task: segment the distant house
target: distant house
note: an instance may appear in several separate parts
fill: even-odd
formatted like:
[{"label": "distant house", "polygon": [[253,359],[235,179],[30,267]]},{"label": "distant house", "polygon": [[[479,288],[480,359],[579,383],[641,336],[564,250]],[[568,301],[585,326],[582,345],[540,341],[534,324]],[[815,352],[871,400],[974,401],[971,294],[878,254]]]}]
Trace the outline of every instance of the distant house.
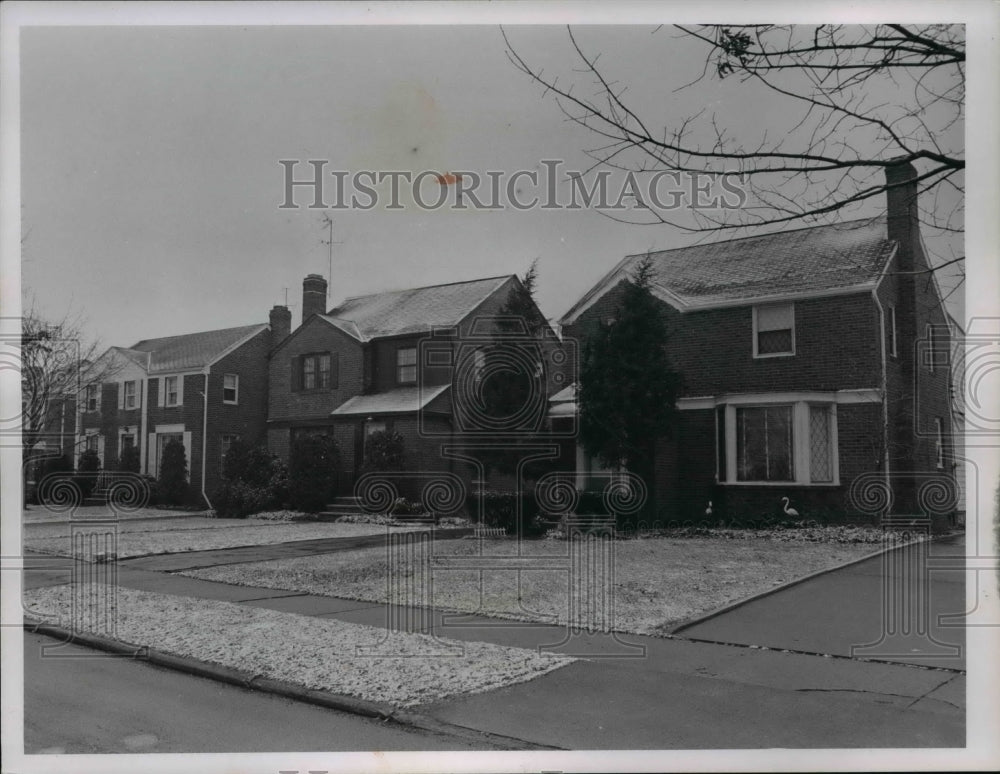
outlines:
[{"label": "distant house", "polygon": [[[832,516],[878,509],[875,501],[864,502],[851,483],[868,484],[867,497],[877,497],[877,485],[892,490],[888,509],[901,514],[925,510],[928,480],[952,476],[952,408],[950,400],[949,327],[942,301],[922,247],[916,209],[916,173],[909,163],[889,167],[887,216],[650,253],[655,271],[655,295],[662,301],[670,331],[667,349],[683,380],[678,433],[672,441],[663,440],[657,452],[655,494],[661,512],[681,519],[701,516],[710,500],[717,515],[781,515],[783,496],[804,516]],[[613,324],[624,282],[644,255],[626,256],[560,320],[564,338],[583,343],[599,323]],[[578,410],[573,389],[554,395],[550,415],[564,417]],[[580,448],[577,455],[577,486],[585,488],[596,465]]]},{"label": "distant house", "polygon": [[112,366],[102,365],[115,380],[88,386],[78,399],[77,452],[92,448],[101,459],[102,468],[113,469],[125,447],[138,447],[141,473],[157,477],[164,446],[173,439],[181,442],[185,448],[190,482],[196,492],[210,492],[220,481],[222,460],[230,444],[237,439],[260,444],[265,438],[267,379],[267,358],[271,345],[271,331],[267,323],[144,340],[127,348],[111,347],[101,358],[114,361]]},{"label": "distant house", "polygon": [[[475,415],[478,385],[485,366],[485,353],[495,344],[499,321],[497,317],[520,280],[512,275],[371,294],[347,299],[328,311],[325,307],[327,283],[320,275],[309,275],[303,282],[302,325],[276,346],[269,363],[268,448],[287,461],[293,440],[299,434],[328,433],[336,439],[340,453],[339,490],[347,494],[363,470],[367,440],[378,431],[396,432],[402,436],[408,471],[459,471],[467,478],[477,473],[446,450],[460,438],[504,435],[491,430]],[[557,390],[562,371],[539,362],[527,366],[531,379],[539,376],[546,386],[536,395],[538,423],[544,422],[548,396]],[[540,362],[559,345],[553,334],[542,338],[531,356]],[[552,333],[540,312],[535,311],[546,333]],[[506,340],[521,338],[508,334]]]}]

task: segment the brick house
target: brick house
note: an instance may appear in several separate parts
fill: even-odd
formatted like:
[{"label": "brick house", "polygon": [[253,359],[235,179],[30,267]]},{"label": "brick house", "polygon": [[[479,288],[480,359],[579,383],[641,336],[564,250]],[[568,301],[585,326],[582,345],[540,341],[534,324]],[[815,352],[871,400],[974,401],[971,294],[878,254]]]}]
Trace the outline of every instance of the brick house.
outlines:
[{"label": "brick house", "polygon": [[[303,282],[302,324],[275,347],[269,365],[268,448],[287,462],[292,441],[298,433],[329,433],[336,439],[339,451],[338,491],[348,494],[362,470],[366,439],[379,430],[402,434],[408,471],[449,471],[470,478],[474,470],[447,453],[444,448],[482,429],[466,409],[472,406],[484,363],[482,354],[495,340],[499,314],[520,280],[512,275],[373,294],[346,299],[333,309],[326,310],[327,281],[319,275],[309,275]],[[536,419],[544,423],[548,397],[558,389],[561,369],[530,366],[533,376],[544,373],[545,389],[538,392]],[[553,353],[560,349],[554,335],[532,340],[540,347],[534,355],[554,364]],[[416,489],[401,485],[400,491],[416,497]],[[552,333],[540,312],[545,332]]]},{"label": "brick house", "polygon": [[[143,340],[128,348],[111,347],[98,362],[103,372],[112,374],[112,380],[88,386],[78,399],[77,436],[78,452],[88,448],[97,451],[103,468],[112,468],[126,445],[139,448],[140,472],[156,477],[163,448],[170,440],[180,440],[185,448],[192,488],[203,495],[212,491],[220,480],[222,460],[230,443],[238,438],[254,444],[264,442],[266,425],[267,359],[273,337],[268,323]],[[272,323],[288,311],[280,306],[272,311]]]},{"label": "brick house", "polygon": [[[890,488],[892,513],[926,513],[929,481],[953,480],[948,319],[921,243],[916,207],[916,171],[906,163],[887,168],[887,216],[650,253],[655,271],[654,294],[662,301],[670,332],[667,345],[672,364],[683,378],[677,435],[660,443],[656,461],[655,495],[659,512],[678,519],[700,518],[709,502],[718,516],[781,515],[783,496],[804,516],[818,518],[880,510],[875,501]],[[613,323],[624,283],[643,255],[627,256],[562,317],[563,338],[575,338],[580,347],[598,323]],[[572,387],[554,396],[550,414],[556,417],[577,411]],[[597,465],[577,448],[577,486],[584,489]]]}]

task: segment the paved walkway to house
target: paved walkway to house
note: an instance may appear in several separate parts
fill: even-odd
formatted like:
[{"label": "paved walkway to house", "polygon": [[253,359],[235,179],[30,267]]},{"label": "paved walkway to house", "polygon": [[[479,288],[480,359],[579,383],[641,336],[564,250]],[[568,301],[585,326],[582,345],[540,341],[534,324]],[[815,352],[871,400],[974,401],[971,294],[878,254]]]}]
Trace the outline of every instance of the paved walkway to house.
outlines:
[{"label": "paved walkway to house", "polygon": [[[958,658],[930,661],[935,668],[845,658],[852,644],[877,641],[882,624],[882,576],[878,559],[817,577],[693,626],[672,639],[629,635],[573,634],[560,627],[430,611],[417,630],[459,640],[491,642],[532,649],[540,647],[582,658],[578,662],[531,681],[482,694],[447,699],[419,708],[439,720],[535,742],[573,749],[823,747],[959,747],[965,744],[965,676]],[[225,601],[387,628],[393,610],[383,604],[226,584],[180,576],[139,566],[138,560],[119,564],[118,582],[125,587]],[[45,557],[34,561],[51,566],[26,573],[26,587],[67,582],[69,561]],[[933,572],[929,600],[934,614],[960,612],[946,607],[955,595],[956,579]],[[284,557],[280,546],[267,546],[252,560]],[[956,541],[937,555],[961,556],[961,543]],[[770,617],[769,623],[757,623],[754,606]],[[958,641],[959,629],[947,629],[949,645]],[[897,661],[916,660],[905,651]],[[809,650],[821,656],[781,650]]]}]

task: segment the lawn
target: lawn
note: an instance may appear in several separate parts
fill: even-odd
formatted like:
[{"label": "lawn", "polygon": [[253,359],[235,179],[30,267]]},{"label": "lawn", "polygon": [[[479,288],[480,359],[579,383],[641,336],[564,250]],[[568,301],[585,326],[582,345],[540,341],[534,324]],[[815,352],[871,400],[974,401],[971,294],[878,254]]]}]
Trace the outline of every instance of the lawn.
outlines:
[{"label": "lawn", "polygon": [[[219,519],[194,517],[181,519],[123,520],[117,524],[118,557],[122,559],[158,554],[272,544],[291,541],[386,534],[386,526],[371,524],[314,523],[292,523],[253,519]],[[52,524],[34,523],[23,525],[23,542],[26,549],[48,554],[69,555],[71,551],[71,525],[66,523]],[[391,527],[393,532],[415,530],[423,527]]]},{"label": "lawn", "polygon": [[[794,579],[871,553],[880,547],[869,542],[818,542],[814,533],[810,539],[747,537],[745,533],[740,540],[722,537],[655,538],[612,541],[614,576],[613,582],[614,630],[642,634],[657,634],[679,622]],[[434,543],[433,606],[447,610],[521,620],[533,620],[565,624],[568,618],[571,586],[566,557],[568,543],[561,540],[522,541],[519,568],[489,569],[450,569],[446,564],[460,557],[475,557],[481,549],[485,554],[511,558],[519,551],[516,540],[441,540]],[[300,558],[231,565],[187,571],[186,575],[236,584],[290,590],[375,602],[387,601],[387,550],[379,548],[354,550]],[[414,579],[413,567],[403,563],[397,570],[401,578]]]},{"label": "lawn", "polygon": [[[386,637],[384,629],[230,603],[118,588],[114,639],[305,686],[406,707],[458,694],[481,692],[529,680],[574,661],[570,658],[487,643],[450,641],[421,634],[398,634],[375,654],[356,651],[358,647],[375,646]],[[73,587],[65,585],[25,591],[25,607],[31,619],[69,626],[71,621],[105,620],[104,616],[74,609]],[[100,595],[76,594],[86,603]],[[76,630],[90,630],[85,623]]]}]

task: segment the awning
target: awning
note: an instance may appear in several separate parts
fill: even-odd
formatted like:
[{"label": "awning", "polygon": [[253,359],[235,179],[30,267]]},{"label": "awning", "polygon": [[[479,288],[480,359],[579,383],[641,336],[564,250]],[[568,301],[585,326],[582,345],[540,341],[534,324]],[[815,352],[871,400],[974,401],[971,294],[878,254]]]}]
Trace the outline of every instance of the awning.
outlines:
[{"label": "awning", "polygon": [[353,397],[330,413],[332,417],[397,413],[412,413],[424,409],[435,399],[444,393],[451,385],[447,384],[431,387],[414,386],[398,388],[383,392]]}]

